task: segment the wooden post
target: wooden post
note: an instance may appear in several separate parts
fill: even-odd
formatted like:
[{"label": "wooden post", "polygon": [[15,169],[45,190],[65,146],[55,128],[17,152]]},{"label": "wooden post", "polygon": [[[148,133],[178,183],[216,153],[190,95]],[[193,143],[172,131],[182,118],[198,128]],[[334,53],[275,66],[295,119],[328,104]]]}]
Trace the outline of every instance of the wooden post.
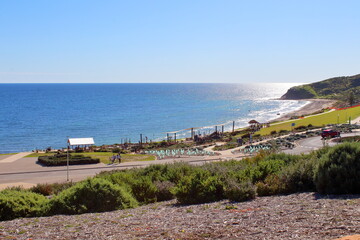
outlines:
[{"label": "wooden post", "polygon": [[233,132],[234,132],[235,125],[235,121],[233,121],[232,133]]}]

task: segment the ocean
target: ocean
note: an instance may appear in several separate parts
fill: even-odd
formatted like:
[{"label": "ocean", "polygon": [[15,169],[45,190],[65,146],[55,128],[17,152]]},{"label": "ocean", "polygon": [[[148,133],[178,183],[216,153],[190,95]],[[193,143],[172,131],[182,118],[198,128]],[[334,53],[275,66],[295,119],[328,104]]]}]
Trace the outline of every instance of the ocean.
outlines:
[{"label": "ocean", "polygon": [[[66,148],[66,137],[93,137],[96,145],[120,143],[124,141],[138,142],[141,134],[149,140],[161,140],[166,138],[166,133],[195,127],[197,132],[202,134],[212,132],[216,126],[224,125],[225,130],[232,130],[232,120],[237,128],[245,126],[249,120],[254,119],[260,122],[265,122],[278,117],[278,113],[282,114],[293,111],[305,105],[306,101],[289,101],[275,100],[286,92],[288,88],[298,84],[282,83],[264,83],[260,84],[0,84],[0,153],[6,153],[48,148]],[[177,138],[189,136],[190,131],[186,130],[177,133]]]}]

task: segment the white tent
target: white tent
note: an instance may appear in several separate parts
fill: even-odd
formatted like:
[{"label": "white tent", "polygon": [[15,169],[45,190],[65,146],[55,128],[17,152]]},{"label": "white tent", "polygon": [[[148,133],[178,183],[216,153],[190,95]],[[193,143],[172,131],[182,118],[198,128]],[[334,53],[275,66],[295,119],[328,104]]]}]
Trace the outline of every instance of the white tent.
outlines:
[{"label": "white tent", "polygon": [[69,138],[68,140],[68,144],[71,146],[89,145],[94,145],[95,143],[94,144],[94,139],[92,138]]}]

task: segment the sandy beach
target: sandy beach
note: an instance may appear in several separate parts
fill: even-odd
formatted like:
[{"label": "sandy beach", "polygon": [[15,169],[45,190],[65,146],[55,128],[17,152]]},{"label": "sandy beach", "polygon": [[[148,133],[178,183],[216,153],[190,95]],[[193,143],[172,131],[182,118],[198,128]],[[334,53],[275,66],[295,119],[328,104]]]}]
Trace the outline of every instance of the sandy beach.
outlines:
[{"label": "sandy beach", "polygon": [[284,121],[289,119],[294,116],[299,116],[312,114],[325,108],[327,108],[331,107],[335,104],[336,100],[322,99],[302,99],[310,102],[301,108],[295,111],[281,115],[273,121]]}]

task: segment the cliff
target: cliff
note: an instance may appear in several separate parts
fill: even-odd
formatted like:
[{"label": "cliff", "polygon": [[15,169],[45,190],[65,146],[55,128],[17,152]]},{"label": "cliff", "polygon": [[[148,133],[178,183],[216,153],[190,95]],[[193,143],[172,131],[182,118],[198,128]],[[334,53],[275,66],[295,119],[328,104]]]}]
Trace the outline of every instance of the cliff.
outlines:
[{"label": "cliff", "polygon": [[288,100],[293,99],[297,100],[298,99],[302,99],[321,98],[342,100],[347,99],[351,92],[356,96],[360,96],[360,74],[352,76],[345,76],[332,78],[317,82],[293,87],[288,90],[287,93],[282,96],[281,99]]}]

